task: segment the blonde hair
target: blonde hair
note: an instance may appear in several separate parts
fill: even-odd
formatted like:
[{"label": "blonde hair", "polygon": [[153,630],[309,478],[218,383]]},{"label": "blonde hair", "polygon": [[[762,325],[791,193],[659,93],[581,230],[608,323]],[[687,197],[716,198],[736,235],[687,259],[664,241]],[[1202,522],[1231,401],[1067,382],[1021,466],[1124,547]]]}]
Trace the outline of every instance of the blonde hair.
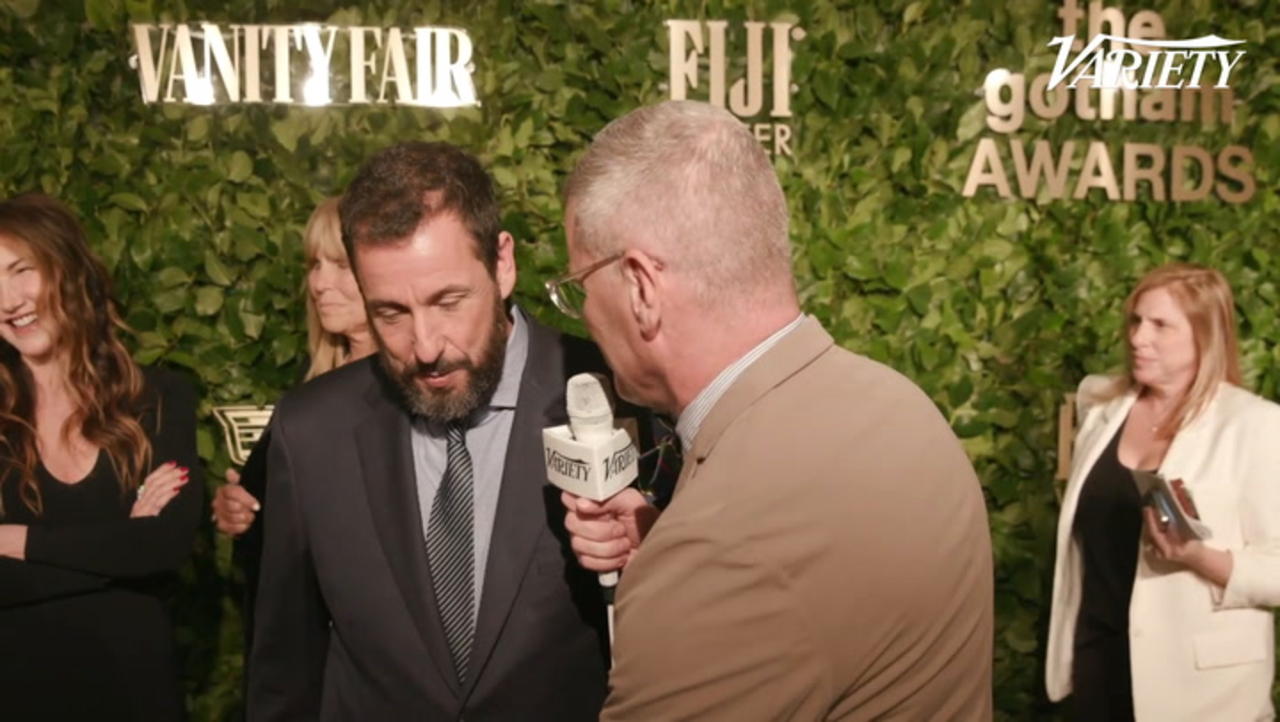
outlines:
[{"label": "blonde hair", "polygon": [[725,308],[782,291],[794,295],[786,201],[769,157],[744,125],[728,112],[703,102],[670,101],[637,109],[613,121],[598,133],[572,172],[563,195],[578,242],[587,254],[601,258],[624,249],[629,237],[673,267],[687,272],[698,294],[709,306]]},{"label": "blonde hair", "polygon": [[1157,438],[1169,438],[1203,411],[1223,382],[1241,386],[1242,378],[1240,368],[1233,295],[1229,283],[1219,271],[1202,265],[1183,263],[1171,263],[1153,270],[1141,279],[1124,304],[1127,372],[1121,383],[1121,391],[1142,387],[1133,376],[1132,346],[1127,341],[1129,322],[1142,295],[1152,290],[1161,289],[1168,291],[1188,319],[1197,353],[1197,370],[1191,385],[1157,432]]},{"label": "blonde hair", "polygon": [[[340,198],[332,197],[321,202],[311,214],[303,235],[303,245],[307,269],[320,257],[347,262],[347,255],[341,239],[341,228],[338,209]],[[308,380],[342,365],[347,360],[349,348],[347,339],[340,334],[330,333],[324,330],[310,293],[306,289],[306,282],[304,277],[304,293],[305,297],[310,365],[305,377]]]}]

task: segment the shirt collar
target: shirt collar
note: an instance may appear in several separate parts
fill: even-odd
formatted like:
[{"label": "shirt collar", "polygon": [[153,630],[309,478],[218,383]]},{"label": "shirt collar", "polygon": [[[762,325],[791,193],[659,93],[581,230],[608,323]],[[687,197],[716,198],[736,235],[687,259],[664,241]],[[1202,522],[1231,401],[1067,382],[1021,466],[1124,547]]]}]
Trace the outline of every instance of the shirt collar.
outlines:
[{"label": "shirt collar", "polygon": [[676,430],[685,451],[691,450],[698,431],[709,412],[737,378],[761,356],[799,326],[805,318],[805,314],[801,313],[795,319],[772,334],[725,368],[706,386],[682,412],[677,421]]},{"label": "shirt collar", "polygon": [[512,409],[516,407],[519,394],[520,384],[528,356],[528,332],[527,323],[523,317],[523,313],[514,303],[511,307],[512,326],[506,345],[502,375],[489,403],[490,408]]}]

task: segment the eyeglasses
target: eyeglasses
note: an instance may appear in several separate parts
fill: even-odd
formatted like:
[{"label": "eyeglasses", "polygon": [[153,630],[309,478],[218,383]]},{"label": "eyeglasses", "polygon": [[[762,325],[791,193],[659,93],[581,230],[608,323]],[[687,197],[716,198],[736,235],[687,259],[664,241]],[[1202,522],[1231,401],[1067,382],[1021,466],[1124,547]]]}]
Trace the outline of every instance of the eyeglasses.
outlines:
[{"label": "eyeglasses", "polygon": [[554,305],[563,313],[570,318],[581,319],[586,293],[583,282],[590,274],[622,258],[625,253],[619,252],[580,269],[551,280],[546,281],[544,285]]}]

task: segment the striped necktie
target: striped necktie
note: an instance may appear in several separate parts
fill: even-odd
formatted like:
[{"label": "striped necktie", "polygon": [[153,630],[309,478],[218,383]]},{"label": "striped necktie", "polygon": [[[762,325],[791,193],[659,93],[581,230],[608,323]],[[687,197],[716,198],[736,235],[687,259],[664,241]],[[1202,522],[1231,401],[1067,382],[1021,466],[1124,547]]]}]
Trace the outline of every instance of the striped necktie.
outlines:
[{"label": "striped necktie", "polygon": [[474,628],[473,484],[474,476],[471,459],[465,444],[465,426],[453,422],[447,428],[447,464],[431,508],[427,532],[427,553],[434,590],[448,645],[460,683],[466,679]]}]

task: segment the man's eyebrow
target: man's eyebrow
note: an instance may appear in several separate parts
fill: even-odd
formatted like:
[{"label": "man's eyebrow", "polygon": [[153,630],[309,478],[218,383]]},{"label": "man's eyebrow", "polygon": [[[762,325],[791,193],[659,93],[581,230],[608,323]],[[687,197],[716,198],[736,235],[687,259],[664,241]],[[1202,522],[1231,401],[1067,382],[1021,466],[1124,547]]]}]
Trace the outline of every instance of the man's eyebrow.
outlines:
[{"label": "man's eyebrow", "polygon": [[437,303],[446,296],[456,294],[465,294],[469,295],[473,289],[469,286],[462,284],[451,284],[438,290],[431,295],[428,300],[429,303]]}]

